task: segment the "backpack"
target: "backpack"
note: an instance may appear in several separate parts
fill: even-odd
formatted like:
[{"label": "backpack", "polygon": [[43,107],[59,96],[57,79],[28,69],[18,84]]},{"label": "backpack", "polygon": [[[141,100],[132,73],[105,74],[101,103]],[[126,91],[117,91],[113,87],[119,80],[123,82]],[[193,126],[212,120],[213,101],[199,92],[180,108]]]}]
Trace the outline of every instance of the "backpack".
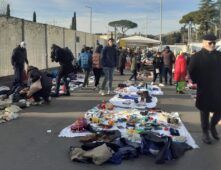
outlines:
[{"label": "backpack", "polygon": [[99,53],[94,53],[92,57],[92,67],[95,68],[101,68],[101,64],[100,55]]},{"label": "backpack", "polygon": [[85,52],[80,54],[80,58],[81,68],[86,69],[90,68],[90,62],[89,64],[90,60],[90,53]]},{"label": "backpack", "polygon": [[64,48],[65,54],[65,58],[66,62],[72,62],[74,60],[74,56],[71,50],[67,47]]}]

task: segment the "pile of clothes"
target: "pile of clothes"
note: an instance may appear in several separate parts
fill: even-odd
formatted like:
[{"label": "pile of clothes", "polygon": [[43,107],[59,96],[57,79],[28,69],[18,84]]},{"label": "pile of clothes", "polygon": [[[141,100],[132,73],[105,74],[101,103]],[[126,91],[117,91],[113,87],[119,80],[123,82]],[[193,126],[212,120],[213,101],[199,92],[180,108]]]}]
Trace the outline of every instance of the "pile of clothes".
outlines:
[{"label": "pile of clothes", "polygon": [[15,105],[11,105],[11,103],[7,102],[4,103],[4,105],[1,101],[0,104],[0,124],[3,123],[10,121],[14,119],[17,119],[19,117],[18,112],[22,110],[21,108]]}]

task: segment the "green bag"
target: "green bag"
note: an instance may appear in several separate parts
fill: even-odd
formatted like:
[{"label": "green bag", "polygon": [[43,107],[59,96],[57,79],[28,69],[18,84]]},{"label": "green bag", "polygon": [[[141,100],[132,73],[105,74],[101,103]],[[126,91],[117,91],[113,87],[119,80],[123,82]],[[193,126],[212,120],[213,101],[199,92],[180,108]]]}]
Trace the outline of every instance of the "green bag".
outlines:
[{"label": "green bag", "polygon": [[177,84],[176,90],[179,91],[183,91],[184,90],[186,86],[186,82],[184,81],[179,81]]}]

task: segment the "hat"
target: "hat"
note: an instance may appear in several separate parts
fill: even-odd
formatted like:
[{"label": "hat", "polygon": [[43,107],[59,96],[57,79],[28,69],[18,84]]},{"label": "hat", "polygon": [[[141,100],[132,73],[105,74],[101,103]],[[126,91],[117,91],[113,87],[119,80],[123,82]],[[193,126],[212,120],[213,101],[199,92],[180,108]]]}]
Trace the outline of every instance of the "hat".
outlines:
[{"label": "hat", "polygon": [[210,41],[216,41],[217,37],[213,34],[207,34],[203,36],[203,40]]},{"label": "hat", "polygon": [[20,44],[20,47],[25,48],[26,48],[26,44],[23,40]]}]

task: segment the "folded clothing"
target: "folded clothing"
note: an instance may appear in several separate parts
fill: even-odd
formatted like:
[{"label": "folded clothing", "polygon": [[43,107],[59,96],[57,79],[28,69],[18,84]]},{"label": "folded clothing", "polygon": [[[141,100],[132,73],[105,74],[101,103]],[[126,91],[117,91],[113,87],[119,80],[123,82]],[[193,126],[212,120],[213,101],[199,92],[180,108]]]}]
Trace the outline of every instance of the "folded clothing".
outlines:
[{"label": "folded clothing", "polygon": [[105,143],[101,145],[90,150],[86,151],[81,148],[75,148],[71,147],[70,156],[71,160],[73,161],[86,162],[90,162],[91,159],[93,163],[97,165],[100,165],[104,163],[109,160],[114,152],[111,148],[109,148]]}]

